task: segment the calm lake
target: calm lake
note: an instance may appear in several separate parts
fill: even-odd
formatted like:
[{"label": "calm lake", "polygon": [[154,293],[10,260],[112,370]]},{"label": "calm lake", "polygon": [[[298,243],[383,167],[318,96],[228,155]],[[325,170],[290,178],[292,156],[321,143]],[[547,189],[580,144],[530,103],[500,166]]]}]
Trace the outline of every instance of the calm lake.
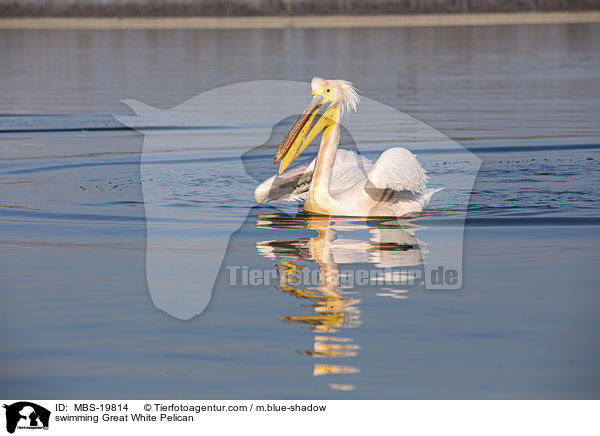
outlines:
[{"label": "calm lake", "polygon": [[[600,24],[444,28],[128,31],[0,31],[0,390],[6,398],[70,399],[75,398],[303,399],[530,398],[598,398],[600,394],[600,265]],[[406,113],[455,141],[483,160],[469,200],[464,240],[461,290],[431,291],[420,285],[396,287],[377,284],[301,286],[291,279],[301,269],[339,274],[394,265],[420,272],[428,254],[420,244],[430,230],[442,234],[458,213],[453,183],[465,170],[465,161],[428,148],[417,154],[436,185],[447,188],[434,196],[427,213],[402,221],[306,217],[291,203],[256,204],[251,194],[258,182],[274,173],[272,149],[257,141],[236,147],[223,140],[242,119],[198,120],[216,139],[173,154],[169,127],[148,161],[154,184],[142,186],[142,134],[119,123],[114,116],[134,116],[122,99],[134,99],[164,111],[211,89],[240,82],[269,79],[309,82],[313,76],[351,80],[364,96]],[[207,310],[188,320],[174,318],[158,308],[148,292],[146,256],[148,219],[145,203],[156,207],[158,225],[194,264],[173,272],[173,289],[190,274],[201,274],[200,288],[216,281]],[[231,283],[229,265],[278,273],[269,284]],[[360,150],[372,160],[393,144],[375,136]],[[243,98],[238,104],[267,126],[271,122]],[[210,244],[229,241],[226,257],[216,259]],[[272,145],[277,145],[282,133],[274,128]]]}]

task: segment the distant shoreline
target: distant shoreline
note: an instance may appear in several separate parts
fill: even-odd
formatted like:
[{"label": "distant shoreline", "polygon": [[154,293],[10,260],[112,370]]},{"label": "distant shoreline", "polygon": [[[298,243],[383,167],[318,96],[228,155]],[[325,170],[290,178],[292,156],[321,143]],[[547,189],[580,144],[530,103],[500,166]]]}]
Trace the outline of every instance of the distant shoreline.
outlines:
[{"label": "distant shoreline", "polygon": [[101,17],[34,17],[0,18],[0,29],[45,30],[79,30],[112,29],[132,30],[155,29],[272,29],[295,28],[339,28],[394,27],[467,26],[535,24],[600,23],[600,11],[587,11],[583,12],[530,12],[496,13],[442,14],[384,15],[266,16],[238,17],[127,17],[123,18]]}]

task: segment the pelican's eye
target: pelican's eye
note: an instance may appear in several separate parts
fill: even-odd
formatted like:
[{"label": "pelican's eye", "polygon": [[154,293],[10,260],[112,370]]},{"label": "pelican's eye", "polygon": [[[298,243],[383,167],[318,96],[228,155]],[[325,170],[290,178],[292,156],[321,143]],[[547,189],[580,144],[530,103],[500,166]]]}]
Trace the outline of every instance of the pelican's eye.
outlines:
[{"label": "pelican's eye", "polygon": [[330,89],[326,89],[326,92],[329,93],[330,93]]}]

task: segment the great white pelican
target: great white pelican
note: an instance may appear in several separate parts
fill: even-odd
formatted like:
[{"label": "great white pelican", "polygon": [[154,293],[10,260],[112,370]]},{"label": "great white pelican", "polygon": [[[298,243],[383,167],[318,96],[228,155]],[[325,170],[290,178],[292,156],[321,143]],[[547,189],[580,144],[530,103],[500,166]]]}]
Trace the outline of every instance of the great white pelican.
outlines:
[{"label": "great white pelican", "polygon": [[[396,147],[385,150],[374,164],[368,159],[352,151],[338,149],[340,134],[340,119],[350,111],[355,111],[360,99],[354,86],[349,82],[342,80],[327,80],[316,77],[311,81],[312,100],[310,104],[289,130],[281,142],[274,159],[275,164],[279,163],[278,173],[260,184],[255,191],[255,199],[259,203],[277,200],[304,200],[304,211],[311,214],[342,216],[399,216],[422,211],[437,190],[425,188],[429,177],[414,155],[405,148]],[[322,132],[322,137],[317,157],[312,160],[290,166],[300,155],[316,136]]]}]

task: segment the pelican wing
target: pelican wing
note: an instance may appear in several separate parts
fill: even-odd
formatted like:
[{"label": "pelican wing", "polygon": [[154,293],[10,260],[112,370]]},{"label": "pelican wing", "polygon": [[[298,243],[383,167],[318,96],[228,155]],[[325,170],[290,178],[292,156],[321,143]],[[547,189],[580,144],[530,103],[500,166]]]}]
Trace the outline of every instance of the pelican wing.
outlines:
[{"label": "pelican wing", "polygon": [[312,158],[299,162],[289,167],[284,173],[273,176],[261,183],[255,190],[255,198],[258,203],[262,203],[279,200],[290,201],[302,200],[306,198],[314,170],[316,158]]},{"label": "pelican wing", "polygon": [[[255,198],[258,203],[262,203],[279,200],[290,201],[306,200],[315,167],[316,157],[298,163],[291,166],[280,175],[275,175],[261,183],[255,190]],[[367,172],[372,165],[371,161],[359,155],[353,151],[338,149],[336,155],[330,185],[331,193],[340,192],[349,188],[359,181],[364,182]]]},{"label": "pelican wing", "polygon": [[384,151],[376,162],[368,171],[367,176],[370,182],[376,187],[380,189],[392,189],[398,191],[410,191],[416,193],[422,192],[425,188],[428,178],[427,174],[418,161],[415,155],[406,149],[400,147],[396,147]]}]

